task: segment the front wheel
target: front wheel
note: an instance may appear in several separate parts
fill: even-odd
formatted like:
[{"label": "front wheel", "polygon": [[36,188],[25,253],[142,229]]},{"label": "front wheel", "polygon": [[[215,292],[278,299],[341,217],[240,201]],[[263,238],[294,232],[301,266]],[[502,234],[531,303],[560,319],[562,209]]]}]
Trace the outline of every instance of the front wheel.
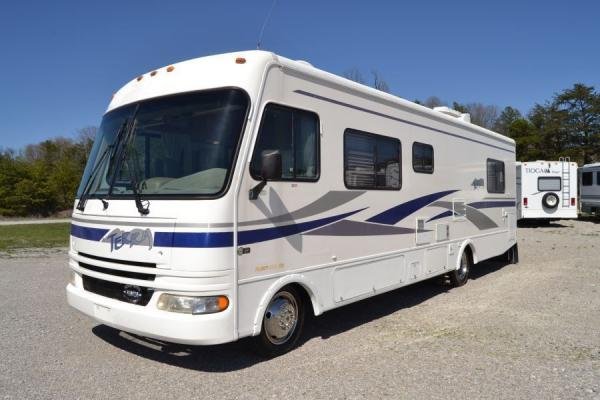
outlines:
[{"label": "front wheel", "polygon": [[452,286],[457,287],[462,286],[467,283],[472,263],[470,255],[466,247],[461,256],[459,268],[449,274],[450,282]]},{"label": "front wheel", "polygon": [[263,317],[261,333],[255,339],[256,349],[262,355],[268,357],[274,357],[285,353],[294,348],[301,334],[305,318],[305,306],[298,290],[290,286],[281,289],[274,295],[267,307]]}]

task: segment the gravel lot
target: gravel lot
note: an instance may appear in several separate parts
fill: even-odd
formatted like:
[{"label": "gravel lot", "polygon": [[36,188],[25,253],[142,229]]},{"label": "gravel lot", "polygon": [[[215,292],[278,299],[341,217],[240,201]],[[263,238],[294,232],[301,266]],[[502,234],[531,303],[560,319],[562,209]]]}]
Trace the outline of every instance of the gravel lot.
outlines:
[{"label": "gravel lot", "polygon": [[169,398],[230,398],[253,399],[278,398],[507,398],[580,398],[600,399],[600,222],[562,221],[543,227],[519,227],[520,265],[487,262],[477,265],[469,284],[453,290],[428,281],[327,313],[313,321],[300,348],[275,360],[263,361],[247,351],[247,341],[212,347],[193,347],[161,343],[140,338],[99,325],[66,306],[64,288],[68,273],[66,250],[16,252],[0,255],[0,398],[124,398],[128,399]]}]

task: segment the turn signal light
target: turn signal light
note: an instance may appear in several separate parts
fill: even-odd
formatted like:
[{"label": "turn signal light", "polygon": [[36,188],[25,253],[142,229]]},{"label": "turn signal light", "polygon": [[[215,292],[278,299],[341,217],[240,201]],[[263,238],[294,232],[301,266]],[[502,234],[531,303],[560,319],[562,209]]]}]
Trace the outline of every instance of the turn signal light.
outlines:
[{"label": "turn signal light", "polygon": [[236,64],[244,64],[246,63],[246,59],[242,57],[237,57],[235,60]]},{"label": "turn signal light", "polygon": [[576,198],[571,198],[571,206],[575,206],[576,204]]},{"label": "turn signal light", "polygon": [[523,204],[526,208],[528,205],[528,199],[529,198],[525,197],[523,199]]}]

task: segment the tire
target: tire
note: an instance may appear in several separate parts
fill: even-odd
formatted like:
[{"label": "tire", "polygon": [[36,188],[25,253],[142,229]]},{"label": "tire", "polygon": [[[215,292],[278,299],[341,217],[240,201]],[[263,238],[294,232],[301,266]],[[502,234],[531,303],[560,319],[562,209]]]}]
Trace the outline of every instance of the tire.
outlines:
[{"label": "tire", "polygon": [[467,247],[466,247],[461,255],[459,269],[455,270],[448,274],[451,286],[455,287],[459,287],[465,285],[468,281],[470,270],[472,266],[472,259]]},{"label": "tire", "polygon": [[552,209],[557,208],[559,204],[559,198],[557,194],[550,192],[548,192],[543,196],[542,201],[542,205],[547,208]]},{"label": "tire", "polygon": [[508,260],[509,264],[518,264],[519,262],[518,246],[519,245],[515,244],[508,250]]},{"label": "tire", "polygon": [[261,333],[254,338],[255,342],[255,350],[261,355],[268,358],[275,357],[284,354],[294,348],[297,344],[298,340],[301,336],[305,320],[306,307],[303,302],[303,298],[296,288],[292,286],[286,286],[278,291],[269,302],[262,320],[261,327]]}]

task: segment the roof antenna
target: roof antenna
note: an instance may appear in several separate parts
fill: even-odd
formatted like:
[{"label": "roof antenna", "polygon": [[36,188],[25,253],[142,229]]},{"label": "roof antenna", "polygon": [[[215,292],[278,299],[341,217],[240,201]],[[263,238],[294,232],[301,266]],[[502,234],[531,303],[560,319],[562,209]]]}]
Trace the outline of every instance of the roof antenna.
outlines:
[{"label": "roof antenna", "polygon": [[271,7],[264,21],[260,31],[258,40],[257,45],[257,49],[260,50],[261,46],[261,44],[265,28],[269,21],[274,8],[277,2],[277,0],[273,0]]}]

